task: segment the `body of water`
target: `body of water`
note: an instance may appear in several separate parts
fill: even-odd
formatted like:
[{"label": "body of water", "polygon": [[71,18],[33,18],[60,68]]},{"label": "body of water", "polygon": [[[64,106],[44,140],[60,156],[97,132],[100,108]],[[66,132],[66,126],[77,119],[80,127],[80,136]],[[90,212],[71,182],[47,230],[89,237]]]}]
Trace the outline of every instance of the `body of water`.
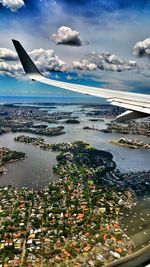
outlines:
[{"label": "body of water", "polygon": [[147,197],[142,200],[139,200],[137,205],[131,209],[131,210],[124,213],[122,220],[122,226],[127,234],[133,241],[136,247],[137,250],[146,244],[150,244],[150,197]]},{"label": "body of water", "polygon": [[6,174],[1,175],[0,178],[0,186],[9,185],[11,185],[15,187],[20,187],[27,186],[28,188],[41,189],[45,186],[51,181],[52,181],[58,178],[53,174],[53,166],[57,163],[56,158],[56,157],[58,153],[50,151],[44,151],[34,146],[26,144],[15,142],[14,141],[14,137],[18,136],[18,134],[9,133],[4,135],[0,136],[0,146],[4,146],[9,148],[10,149],[23,152],[26,153],[27,157],[25,160],[20,161],[12,163],[8,163],[6,166],[7,171]]},{"label": "body of water", "polygon": [[[98,131],[90,130],[83,130],[83,127],[87,125],[91,127],[93,126],[99,129],[107,128],[106,124],[109,120],[93,122],[89,121],[90,117],[85,116],[88,111],[89,113],[90,108],[84,108],[84,113],[81,105],[63,106],[58,106],[55,112],[63,111],[65,112],[72,111],[75,116],[79,116],[80,124],[64,124],[63,121],[58,124],[54,125],[49,124],[49,127],[53,126],[64,125],[66,134],[62,135],[50,137],[46,136],[44,137],[47,143],[53,143],[70,142],[82,140],[87,142],[99,149],[106,150],[112,153],[119,169],[124,171],[137,170],[149,170],[150,168],[149,164],[150,154],[150,150],[138,149],[139,150],[121,147],[111,144],[110,141],[123,137],[119,134],[109,134]],[[52,180],[56,178],[53,173],[52,168],[56,163],[56,155],[58,154],[51,151],[43,151],[38,148],[31,145],[20,143],[14,142],[14,137],[20,135],[20,133],[8,133],[0,136],[0,145],[5,146],[13,150],[21,151],[27,154],[27,159],[15,163],[11,163],[7,165],[7,173],[0,176],[0,185],[6,185],[10,184],[16,186],[22,187],[23,186],[27,186],[31,188],[39,189],[48,184]],[[128,137],[132,139],[136,138],[144,141],[150,143],[150,139],[142,136],[128,135]],[[36,137],[39,135],[35,135],[26,133],[24,134]],[[48,112],[54,112],[55,110],[50,111]]]},{"label": "body of water", "polygon": [[[109,120],[93,122],[89,121],[90,117],[85,116],[90,109],[86,107],[83,112],[82,106],[78,105],[68,106],[63,105],[51,110],[50,108],[49,112],[69,111],[73,111],[75,116],[79,116],[80,124],[64,124],[63,121],[55,126],[62,125],[65,127],[66,134],[52,137],[45,136],[46,143],[52,143],[71,142],[81,140],[89,143],[99,149],[103,149],[112,153],[119,169],[125,171],[136,170],[149,170],[150,168],[149,162],[150,156],[150,150],[138,149],[131,149],[118,146],[112,144],[109,142],[123,136],[119,134],[107,134],[99,131],[87,130],[83,130],[83,126],[97,127],[99,129],[107,128],[106,124]],[[21,143],[14,142],[14,138],[20,134],[18,133],[10,133],[0,136],[0,146],[5,146],[13,150],[21,151],[26,153],[28,159],[14,163],[7,164],[7,173],[0,176],[0,186],[9,185],[20,187],[27,186],[28,188],[41,189],[49,183],[49,182],[57,180],[57,176],[54,175],[52,169],[55,164],[57,164],[56,157],[58,153],[50,151],[43,151],[34,146]],[[136,247],[139,247],[149,241],[150,233],[150,199],[148,198],[139,202],[131,211],[124,214],[122,221],[122,225],[126,232],[132,239],[135,243]],[[143,136],[127,135],[130,139],[138,139],[150,143],[150,138],[144,137]],[[37,137],[38,135],[24,133],[27,135]]]},{"label": "body of water", "polygon": [[73,97],[61,96],[54,97],[54,96],[47,97],[41,96],[38,97],[34,96],[0,96],[0,103],[54,103],[58,104],[62,103],[67,104],[74,103],[78,104],[79,103],[99,104],[108,103],[103,99],[98,98],[100,97],[95,97],[89,96],[91,97],[84,95],[83,95],[75,97],[74,95]]}]

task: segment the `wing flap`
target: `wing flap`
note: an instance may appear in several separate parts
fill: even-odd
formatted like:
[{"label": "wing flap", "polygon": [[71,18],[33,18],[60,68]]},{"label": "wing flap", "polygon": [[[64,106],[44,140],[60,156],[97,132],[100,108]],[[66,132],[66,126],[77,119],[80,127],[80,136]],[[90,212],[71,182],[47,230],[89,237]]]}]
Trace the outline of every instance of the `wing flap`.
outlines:
[{"label": "wing flap", "polygon": [[111,104],[116,106],[123,107],[123,108],[136,111],[148,114],[150,115],[150,109],[149,108],[145,108],[143,107],[130,104],[127,104],[123,102],[118,102],[114,101],[112,102],[111,103]]},{"label": "wing flap", "polygon": [[115,102],[127,104],[132,105],[139,107],[147,108],[150,109],[150,103],[147,101],[140,100],[136,99],[134,101],[129,99],[128,100],[123,98],[115,98],[113,99],[108,99],[107,101],[111,102],[109,103]]},{"label": "wing flap", "polygon": [[116,121],[118,122],[122,122],[130,120],[142,118],[147,117],[150,115],[143,113],[135,111],[127,110],[121,114],[120,115],[116,117]]}]

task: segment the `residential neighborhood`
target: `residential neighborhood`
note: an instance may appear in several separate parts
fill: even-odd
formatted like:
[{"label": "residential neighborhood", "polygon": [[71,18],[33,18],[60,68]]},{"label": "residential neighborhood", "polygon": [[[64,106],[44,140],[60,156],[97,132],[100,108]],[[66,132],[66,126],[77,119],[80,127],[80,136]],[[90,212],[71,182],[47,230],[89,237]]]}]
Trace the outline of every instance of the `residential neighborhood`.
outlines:
[{"label": "residential neighborhood", "polygon": [[115,122],[109,123],[106,129],[102,129],[101,131],[107,133],[115,133],[126,134],[130,134],[141,135],[149,137],[150,135],[150,124],[149,120],[145,121],[142,121],[138,122],[132,121],[125,124],[126,123],[122,124],[116,123]]},{"label": "residential neighborhood", "polygon": [[[23,188],[19,189],[11,187],[0,187],[0,194],[1,201],[0,210],[0,264],[5,267],[12,266],[62,266],[83,266],[86,262],[90,267],[101,266],[114,260],[119,259],[133,252],[134,245],[130,238],[126,235],[121,227],[120,219],[120,215],[124,209],[129,209],[134,205],[136,200],[134,194],[127,190],[123,192],[113,188],[108,188],[104,186],[95,185],[92,164],[93,164],[91,155],[93,149],[83,142],[77,142],[71,149],[72,153],[64,151],[57,157],[58,163],[54,170],[59,178],[57,182],[51,183],[42,190],[38,191]],[[95,164],[98,159],[102,161],[102,157],[96,155],[94,160]],[[75,157],[82,152],[83,156],[82,158]]]}]

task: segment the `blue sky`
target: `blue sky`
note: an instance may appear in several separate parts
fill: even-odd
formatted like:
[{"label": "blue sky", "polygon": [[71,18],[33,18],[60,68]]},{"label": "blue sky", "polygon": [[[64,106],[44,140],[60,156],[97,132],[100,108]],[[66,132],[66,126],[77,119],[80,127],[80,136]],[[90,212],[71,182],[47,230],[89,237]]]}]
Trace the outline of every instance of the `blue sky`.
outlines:
[{"label": "blue sky", "polygon": [[[149,93],[150,71],[150,59],[148,50],[150,46],[150,34],[149,30],[150,20],[150,1],[136,0],[132,1],[126,0],[43,0],[16,0],[16,7],[13,0],[0,0],[0,26],[1,30],[0,45],[0,96],[8,95],[59,96],[66,94],[63,90],[56,90],[48,86],[30,82],[26,80],[19,64],[13,53],[14,49],[11,40],[13,38],[19,40],[31,55],[38,65],[40,69],[45,75],[70,82],[79,83],[113,89],[145,93]],[[67,35],[65,40],[63,30],[65,30]],[[68,91],[67,95],[75,95]],[[63,26],[67,27],[65,29],[60,28]],[[144,42],[145,38],[149,41]],[[141,54],[144,48],[144,52],[141,56]],[[137,44],[136,49],[133,47]],[[74,39],[70,39],[72,35]]]}]

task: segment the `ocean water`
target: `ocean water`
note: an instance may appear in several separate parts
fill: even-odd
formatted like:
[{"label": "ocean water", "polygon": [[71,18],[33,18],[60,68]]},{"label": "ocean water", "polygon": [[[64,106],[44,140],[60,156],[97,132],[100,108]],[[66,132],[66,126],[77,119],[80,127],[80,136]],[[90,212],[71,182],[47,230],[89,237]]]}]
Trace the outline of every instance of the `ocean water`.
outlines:
[{"label": "ocean water", "polygon": [[0,96],[0,103],[38,103],[56,103],[61,104],[59,103],[68,104],[80,104],[84,103],[89,104],[109,104],[104,100],[100,98],[96,97],[85,96],[83,95],[80,97],[68,97],[64,96],[55,97],[33,96]]}]

